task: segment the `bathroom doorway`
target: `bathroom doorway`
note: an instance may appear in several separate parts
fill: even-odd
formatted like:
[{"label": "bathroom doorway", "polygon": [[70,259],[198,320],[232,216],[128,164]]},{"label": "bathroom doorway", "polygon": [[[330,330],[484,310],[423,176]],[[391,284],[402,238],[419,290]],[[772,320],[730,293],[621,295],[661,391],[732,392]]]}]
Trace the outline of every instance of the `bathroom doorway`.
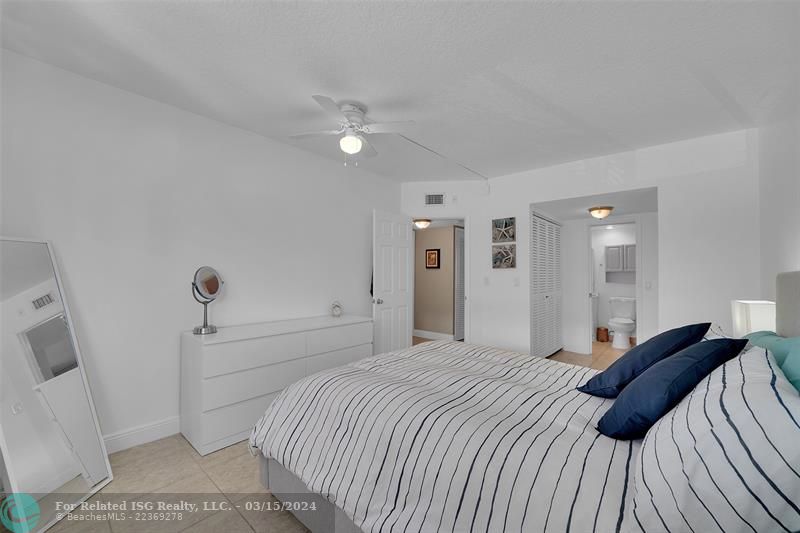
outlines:
[{"label": "bathroom doorway", "polygon": [[590,249],[589,253],[590,309],[592,322],[591,333],[594,351],[605,351],[609,346],[616,350],[626,351],[636,345],[637,335],[637,287],[639,283],[639,269],[637,269],[637,226],[635,222],[595,225],[589,227]]}]

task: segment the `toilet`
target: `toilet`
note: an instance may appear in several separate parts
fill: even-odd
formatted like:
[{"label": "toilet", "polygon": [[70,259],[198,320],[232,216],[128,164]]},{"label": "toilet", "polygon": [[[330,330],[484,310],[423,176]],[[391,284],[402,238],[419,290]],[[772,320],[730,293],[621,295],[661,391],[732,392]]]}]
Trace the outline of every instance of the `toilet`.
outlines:
[{"label": "toilet", "polygon": [[609,330],[613,332],[613,340],[612,347],[619,349],[629,349],[631,345],[630,338],[634,333],[636,328],[636,302],[635,298],[621,297],[611,297],[609,300],[610,304],[611,318],[609,321]]}]

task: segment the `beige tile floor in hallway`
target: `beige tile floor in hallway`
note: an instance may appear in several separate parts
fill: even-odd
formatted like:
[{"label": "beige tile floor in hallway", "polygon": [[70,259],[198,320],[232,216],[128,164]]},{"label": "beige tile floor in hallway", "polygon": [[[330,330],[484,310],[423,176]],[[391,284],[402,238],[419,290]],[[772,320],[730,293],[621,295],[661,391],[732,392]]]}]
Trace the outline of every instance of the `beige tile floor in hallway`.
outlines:
[{"label": "beige tile floor in hallway", "polygon": [[592,368],[600,370],[604,370],[625,353],[628,350],[621,350],[613,348],[610,342],[603,343],[594,341],[592,344],[592,355],[580,354],[563,350],[549,357],[554,360]]},{"label": "beige tile floor in hallway", "polygon": [[[170,533],[184,531],[203,533],[221,532],[228,533],[291,533],[308,531],[287,511],[253,511],[247,509],[246,501],[277,502],[261,485],[258,476],[258,459],[249,454],[247,440],[205,456],[200,456],[182,436],[179,434],[113,454],[110,459],[115,479],[92,499],[101,502],[121,502],[143,501],[178,503],[182,501],[199,504],[197,512],[184,512],[181,520],[136,521],[131,519],[82,522],[65,520],[49,531],[75,533]],[[218,509],[202,509],[204,502],[212,502]],[[223,506],[229,509],[218,510]]]}]

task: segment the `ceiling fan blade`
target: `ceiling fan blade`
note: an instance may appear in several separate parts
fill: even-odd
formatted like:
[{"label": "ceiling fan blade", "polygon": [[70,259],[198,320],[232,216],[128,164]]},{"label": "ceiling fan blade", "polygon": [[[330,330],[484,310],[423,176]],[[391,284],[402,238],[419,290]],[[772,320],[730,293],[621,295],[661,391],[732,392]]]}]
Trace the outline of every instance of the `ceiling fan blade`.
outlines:
[{"label": "ceiling fan blade", "polygon": [[304,139],[320,137],[340,134],[344,130],[338,129],[340,130],[328,130],[302,133],[288,136],[290,137],[288,138],[300,140]]},{"label": "ceiling fan blade", "polygon": [[397,133],[405,131],[415,125],[415,121],[393,121],[395,122],[372,123],[365,125],[362,131],[369,134],[382,133]]},{"label": "ceiling fan blade", "polygon": [[358,159],[365,159],[372,158],[378,155],[378,153],[373,146],[365,137],[361,136],[362,142],[362,147],[360,151],[356,155]]},{"label": "ceiling fan blade", "polygon": [[348,121],[347,117],[342,113],[339,107],[334,100],[329,97],[321,95],[313,95],[312,98],[331,116],[340,121]]}]

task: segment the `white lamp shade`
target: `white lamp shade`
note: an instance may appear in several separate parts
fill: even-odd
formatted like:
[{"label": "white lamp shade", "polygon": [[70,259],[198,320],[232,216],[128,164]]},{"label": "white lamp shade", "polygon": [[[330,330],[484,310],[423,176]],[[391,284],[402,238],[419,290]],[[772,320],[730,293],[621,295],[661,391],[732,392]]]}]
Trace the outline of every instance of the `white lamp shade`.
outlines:
[{"label": "white lamp shade", "polygon": [[732,307],[733,329],[733,337],[740,338],[750,333],[758,331],[776,331],[776,306],[775,302],[759,300],[732,300]]},{"label": "white lamp shade", "polygon": [[351,134],[347,134],[341,138],[339,144],[342,151],[350,155],[353,155],[361,151],[363,144],[362,140],[357,136]]}]

